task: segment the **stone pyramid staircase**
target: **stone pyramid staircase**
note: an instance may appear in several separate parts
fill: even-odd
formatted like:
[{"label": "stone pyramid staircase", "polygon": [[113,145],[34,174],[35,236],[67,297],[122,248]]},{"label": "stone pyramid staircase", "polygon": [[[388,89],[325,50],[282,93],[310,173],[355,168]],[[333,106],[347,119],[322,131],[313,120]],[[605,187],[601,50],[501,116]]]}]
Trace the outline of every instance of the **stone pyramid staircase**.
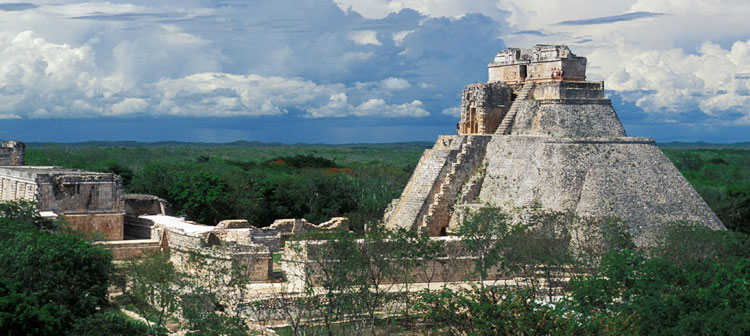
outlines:
[{"label": "stone pyramid staircase", "polygon": [[[394,210],[386,217],[386,226],[390,228],[412,228],[425,211],[425,204],[429,204],[435,192],[435,185],[444,179],[450,168],[450,163],[454,161],[464,139],[458,136],[441,136],[433,149],[426,150],[416,167],[400,198],[396,200]],[[443,140],[449,141],[449,145],[442,145]]]},{"label": "stone pyramid staircase", "polygon": [[529,93],[535,84],[531,81],[527,81],[522,88],[514,101],[511,106],[509,110],[496,130],[495,134],[504,135],[510,133],[510,128],[520,107],[520,101],[527,99]]},{"label": "stone pyramid staircase", "polygon": [[436,189],[437,191],[427,207],[425,215],[421,218],[419,225],[421,230],[432,236],[440,235],[442,229],[447,226],[451,215],[451,207],[455,202],[463,184],[469,179],[483,161],[485,150],[487,145],[491,139],[491,135],[469,135],[466,140],[461,146],[460,151],[450,165],[450,169],[442,180],[437,181]]}]

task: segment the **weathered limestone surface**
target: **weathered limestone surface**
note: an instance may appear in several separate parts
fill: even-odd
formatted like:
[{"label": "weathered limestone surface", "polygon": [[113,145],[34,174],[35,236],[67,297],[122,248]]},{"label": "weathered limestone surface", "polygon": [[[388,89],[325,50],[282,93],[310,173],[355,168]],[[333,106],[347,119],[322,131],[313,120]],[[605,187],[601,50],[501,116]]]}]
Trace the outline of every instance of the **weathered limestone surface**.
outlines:
[{"label": "weathered limestone surface", "polygon": [[253,228],[253,226],[249,224],[250,223],[246,220],[242,219],[232,219],[228,220],[224,220],[219,222],[216,226],[217,229],[236,229]]},{"label": "weathered limestone surface", "polygon": [[626,136],[625,131],[609,100],[527,100],[519,102],[520,107],[511,129],[511,135],[530,135],[554,137],[581,137]]},{"label": "weathered limestone surface", "polygon": [[[193,254],[203,255],[205,261],[212,266],[222,269],[229,269],[240,266],[244,269],[243,276],[252,281],[268,281],[272,267],[272,253],[267,246],[253,241],[253,233],[258,229],[218,229],[212,226],[189,223],[183,219],[169,216],[155,215],[157,216],[143,216],[142,218],[153,221],[155,229],[164,229],[166,245],[171,252],[171,257],[176,266],[187,272],[194,273],[204,272],[209,269],[190,261]],[[273,230],[276,236],[278,237],[278,231]],[[278,246],[278,239],[275,244]]]},{"label": "weathered limestone surface", "polygon": [[72,224],[73,228],[87,232],[99,231],[106,239],[113,240],[123,239],[124,207],[122,199],[123,187],[121,178],[117,175],[51,167],[13,166],[0,167],[0,200],[29,200],[37,202],[37,207],[40,212],[53,212],[67,219]]},{"label": "weathered limestone surface", "polygon": [[477,203],[489,203],[508,210],[525,207],[546,209],[556,211],[571,211],[580,216],[616,216],[628,221],[638,244],[648,244],[649,234],[663,222],[684,219],[698,221],[710,227],[718,229],[724,228],[720,221],[696,192],[650,138],[617,137],[601,138],[552,138],[533,136],[495,136],[487,147],[487,171]]},{"label": "weathered limestone surface", "polygon": [[493,134],[510,107],[512,100],[513,89],[509,86],[503,83],[475,83],[467,86],[462,92],[461,118],[458,127],[458,135],[475,134]]},{"label": "weathered limestone surface", "polygon": [[172,213],[171,205],[165,200],[154,195],[140,194],[124,194],[122,198],[124,202],[124,207],[126,214],[131,216],[152,215],[171,215]]},{"label": "weathered limestone surface", "polygon": [[[461,281],[474,276],[475,260],[472,256],[474,251],[466,251],[462,243],[457,237],[433,237],[432,240],[438,242],[442,247],[445,254],[433,257],[437,258],[421,267],[408,268],[409,274],[405,274],[396,279],[384,279],[382,283],[397,283],[405,278],[413,282],[440,282]],[[325,241],[303,241],[294,241],[295,247],[285,249],[282,254],[281,261],[281,266],[290,287],[294,289],[301,289],[305,283],[319,284],[323,276],[322,270],[327,264],[335,261],[325,258]],[[506,275],[496,268],[490,268],[486,279],[490,280],[499,279]],[[400,259],[391,261],[395,263],[401,263],[405,261]]]},{"label": "weathered limestone surface", "polygon": [[120,240],[124,239],[124,214],[65,214],[61,216],[69,223],[71,229],[79,232],[88,233],[94,236],[100,235],[103,238],[107,240]]},{"label": "weathered limestone surface", "polygon": [[603,82],[562,81],[540,81],[535,83],[535,87],[531,96],[534,100],[561,99],[604,99],[604,86]]},{"label": "weathered limestone surface", "polygon": [[0,166],[21,166],[25,165],[25,145],[23,142],[13,141],[3,141],[0,147]]},{"label": "weathered limestone surface", "polygon": [[386,226],[390,228],[413,228],[425,214],[439,188],[440,182],[449,172],[451,163],[457,155],[465,137],[453,136],[440,136],[433,148],[425,151],[407,185],[389,217],[386,221]]},{"label": "weathered limestone surface", "polygon": [[426,151],[416,168],[401,197],[393,202],[390,208],[386,210],[385,218],[386,228],[416,228],[433,236],[443,233],[448,221],[452,207],[462,187],[481,163],[484,156],[485,148],[492,136],[486,135],[466,135],[464,136],[441,136],[432,149]]},{"label": "weathered limestone surface", "polygon": [[310,232],[333,231],[338,229],[349,230],[349,220],[345,217],[334,217],[327,221],[316,225],[309,222],[305,219],[280,219],[276,220],[267,228],[275,230],[279,231],[280,241],[280,245],[284,246],[286,240],[295,235],[298,235]]}]

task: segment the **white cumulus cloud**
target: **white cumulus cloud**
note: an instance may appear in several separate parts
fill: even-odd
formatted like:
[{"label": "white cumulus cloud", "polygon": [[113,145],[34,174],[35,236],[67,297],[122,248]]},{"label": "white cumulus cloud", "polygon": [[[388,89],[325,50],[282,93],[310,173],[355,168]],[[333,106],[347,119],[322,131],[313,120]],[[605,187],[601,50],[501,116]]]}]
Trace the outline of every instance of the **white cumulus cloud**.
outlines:
[{"label": "white cumulus cloud", "polygon": [[360,30],[356,31],[349,32],[349,39],[357,44],[362,45],[374,45],[378,46],[382,44],[377,37],[377,32],[373,30]]},{"label": "white cumulus cloud", "polygon": [[641,50],[624,46],[616,50],[620,58],[612,61],[620,65],[611,65],[615,69],[604,78],[609,89],[624,92],[623,98],[633,101],[648,113],[671,115],[687,112],[697,107],[708,116],[717,117],[729,117],[725,114],[741,113],[745,116],[750,115],[750,79],[738,74],[750,71],[750,40],[734,42],[728,50],[710,42],[704,42],[695,53],[690,53],[678,48],[660,51]]}]

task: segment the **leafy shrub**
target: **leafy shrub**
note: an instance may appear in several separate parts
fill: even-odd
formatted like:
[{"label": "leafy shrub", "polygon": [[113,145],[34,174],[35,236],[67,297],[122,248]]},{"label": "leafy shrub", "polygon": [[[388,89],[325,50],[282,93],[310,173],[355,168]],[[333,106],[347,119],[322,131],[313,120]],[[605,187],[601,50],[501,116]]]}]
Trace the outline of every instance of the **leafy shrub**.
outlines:
[{"label": "leafy shrub", "polygon": [[9,334],[56,335],[67,332],[76,320],[84,319],[96,313],[99,308],[106,305],[106,298],[109,275],[112,269],[111,254],[71,235],[61,234],[51,234],[33,225],[38,219],[27,217],[34,214],[23,204],[5,203],[0,211],[0,269],[4,270],[0,275],[0,329]]}]

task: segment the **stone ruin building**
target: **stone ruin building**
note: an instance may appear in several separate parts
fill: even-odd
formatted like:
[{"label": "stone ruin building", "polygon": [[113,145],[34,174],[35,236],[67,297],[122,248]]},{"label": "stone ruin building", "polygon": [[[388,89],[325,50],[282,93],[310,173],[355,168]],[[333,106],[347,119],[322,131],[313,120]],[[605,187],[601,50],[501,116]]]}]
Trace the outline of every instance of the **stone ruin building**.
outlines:
[{"label": "stone ruin building", "polygon": [[57,167],[35,166],[26,166],[24,159],[25,144],[14,141],[5,141],[0,148],[0,195],[0,201],[24,200],[35,201],[38,209],[42,215],[52,217],[63,216],[70,224],[73,229],[86,232],[94,232],[108,240],[120,240],[124,238],[124,228],[123,185],[120,177],[112,174],[88,172]]},{"label": "stone ruin building", "polygon": [[462,92],[461,116],[456,135],[440,135],[433,148],[425,151],[401,196],[391,203],[384,216],[385,227],[419,229],[433,236],[445,235],[455,229],[466,210],[488,205],[497,206],[511,214],[532,211],[568,212],[584,218],[618,217],[628,222],[637,245],[648,245],[649,236],[661,222],[686,219],[717,229],[725,227],[650,137],[628,137],[609,99],[605,99],[603,82],[586,81],[586,58],[575,55],[565,45],[537,45],[527,49],[511,48],[499,52],[488,66],[489,78],[487,83],[470,84]]}]

